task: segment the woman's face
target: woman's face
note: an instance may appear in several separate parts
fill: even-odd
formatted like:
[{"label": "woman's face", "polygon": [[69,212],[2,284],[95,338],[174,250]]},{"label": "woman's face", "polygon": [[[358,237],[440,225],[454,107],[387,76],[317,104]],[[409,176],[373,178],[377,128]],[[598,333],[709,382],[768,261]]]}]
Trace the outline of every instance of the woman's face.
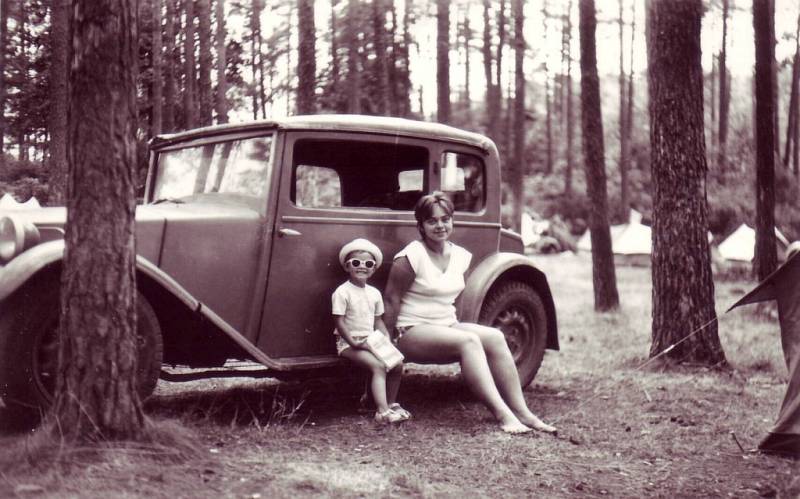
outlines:
[{"label": "woman's face", "polygon": [[443,242],[448,240],[453,230],[453,223],[452,216],[439,205],[435,204],[432,209],[431,215],[422,222],[421,229],[423,238],[435,242]]}]

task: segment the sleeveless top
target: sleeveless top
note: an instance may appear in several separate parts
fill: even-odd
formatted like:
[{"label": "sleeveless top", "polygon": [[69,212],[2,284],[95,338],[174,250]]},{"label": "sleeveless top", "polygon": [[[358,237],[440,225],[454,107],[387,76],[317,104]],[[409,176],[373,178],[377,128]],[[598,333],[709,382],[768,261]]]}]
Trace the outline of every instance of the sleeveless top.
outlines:
[{"label": "sleeveless top", "polygon": [[469,267],[472,255],[469,251],[450,242],[445,243],[450,246],[450,259],[446,269],[443,273],[432,261],[423,243],[416,239],[395,255],[394,259],[406,256],[415,274],[415,279],[407,292],[403,295],[396,325],[400,327],[408,327],[420,324],[429,324],[449,326],[457,322],[454,302],[465,286],[464,274]]}]

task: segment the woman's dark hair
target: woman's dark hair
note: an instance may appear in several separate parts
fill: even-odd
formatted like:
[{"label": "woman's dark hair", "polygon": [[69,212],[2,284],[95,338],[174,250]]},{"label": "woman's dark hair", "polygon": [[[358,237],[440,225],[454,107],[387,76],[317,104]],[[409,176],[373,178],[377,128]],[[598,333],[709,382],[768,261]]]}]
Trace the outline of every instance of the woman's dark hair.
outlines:
[{"label": "woman's dark hair", "polygon": [[435,191],[430,194],[422,196],[417,202],[415,206],[414,213],[418,226],[422,225],[424,221],[432,216],[434,206],[439,206],[450,216],[452,216],[454,211],[454,205],[453,203],[446,194],[440,191]]}]

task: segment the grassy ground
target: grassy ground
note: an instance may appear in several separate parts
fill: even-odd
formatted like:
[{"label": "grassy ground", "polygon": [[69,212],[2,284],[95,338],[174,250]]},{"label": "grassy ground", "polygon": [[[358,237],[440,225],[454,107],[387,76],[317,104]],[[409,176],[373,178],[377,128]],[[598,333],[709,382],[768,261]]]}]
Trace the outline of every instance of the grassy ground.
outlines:
[{"label": "grassy ground", "polygon": [[[720,316],[719,332],[732,369],[679,368],[665,372],[646,363],[650,340],[650,276],[648,267],[617,267],[622,307],[617,313],[593,313],[590,260],[569,254],[535,259],[548,275],[558,309],[562,350],[548,353],[538,377],[524,393],[535,411],[560,428],[559,436],[502,434],[460,383],[455,367],[423,368],[410,365],[401,390],[401,401],[415,414],[413,420],[398,427],[379,427],[355,410],[360,389],[359,382],[328,379],[299,383],[240,380],[212,381],[183,384],[161,383],[146,408],[165,434],[183,427],[182,436],[147,446],[112,444],[100,449],[59,449],[56,464],[31,450],[31,443],[17,437],[0,441],[0,496],[77,497],[234,497],[386,496],[697,497],[794,497],[800,494],[800,467],[793,461],[750,452],[771,427],[784,393],[786,370],[782,359],[777,322],[756,319],[747,307]],[[751,286],[751,282],[717,282],[717,303],[719,315]]]}]

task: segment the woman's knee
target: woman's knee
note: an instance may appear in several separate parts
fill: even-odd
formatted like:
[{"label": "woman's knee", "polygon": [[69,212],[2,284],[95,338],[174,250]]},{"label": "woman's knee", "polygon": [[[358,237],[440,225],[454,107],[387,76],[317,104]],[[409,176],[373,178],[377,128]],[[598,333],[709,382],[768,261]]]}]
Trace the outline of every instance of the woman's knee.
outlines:
[{"label": "woman's knee", "polygon": [[496,328],[487,328],[481,333],[480,337],[485,350],[493,352],[505,351],[508,350],[508,345],[503,332]]},{"label": "woman's knee", "polygon": [[462,331],[459,336],[458,343],[459,348],[462,352],[467,351],[478,349],[483,349],[482,340],[477,334],[472,332]]}]

